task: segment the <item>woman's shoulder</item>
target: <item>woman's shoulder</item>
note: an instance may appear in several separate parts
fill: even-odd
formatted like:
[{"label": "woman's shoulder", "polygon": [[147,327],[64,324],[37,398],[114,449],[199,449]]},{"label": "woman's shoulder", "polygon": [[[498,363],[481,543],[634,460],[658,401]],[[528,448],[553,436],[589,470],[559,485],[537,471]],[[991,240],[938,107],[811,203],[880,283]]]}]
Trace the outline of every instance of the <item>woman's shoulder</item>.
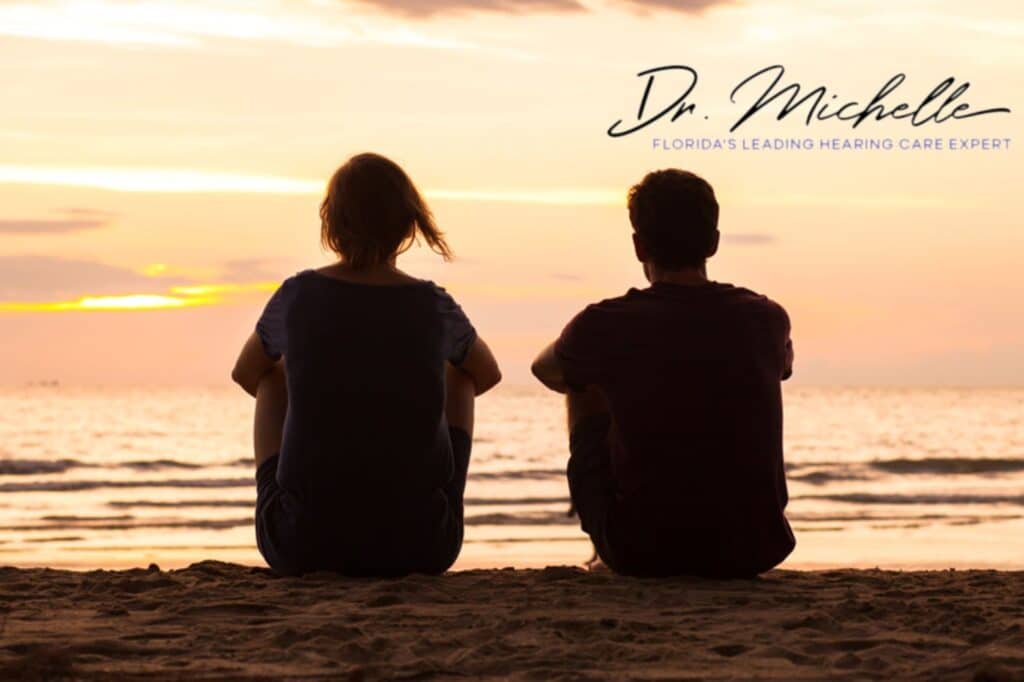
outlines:
[{"label": "woman's shoulder", "polygon": [[366,276],[361,273],[341,272],[334,266],[323,266],[316,268],[306,268],[296,273],[291,279],[323,283],[347,285],[375,290],[392,291],[420,288],[434,290],[439,287],[431,280],[418,278],[399,271],[387,273],[383,276],[373,274]]},{"label": "woman's shoulder", "polygon": [[431,281],[430,283],[436,308],[443,317],[449,318],[466,319],[466,314],[453,295],[444,287]]},{"label": "woman's shoulder", "polygon": [[308,269],[304,269],[293,273],[283,278],[276,286],[276,292],[282,295],[294,296],[303,281],[307,279],[312,270]]}]

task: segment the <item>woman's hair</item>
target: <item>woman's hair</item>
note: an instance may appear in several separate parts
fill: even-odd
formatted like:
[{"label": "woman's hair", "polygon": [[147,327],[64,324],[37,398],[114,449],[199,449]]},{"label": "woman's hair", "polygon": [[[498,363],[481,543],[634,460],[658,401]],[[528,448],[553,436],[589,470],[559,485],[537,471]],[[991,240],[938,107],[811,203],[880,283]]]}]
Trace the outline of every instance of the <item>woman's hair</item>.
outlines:
[{"label": "woman's hair", "polygon": [[335,172],[328,184],[326,195],[320,207],[322,246],[336,253],[352,269],[361,269],[384,263],[408,249],[420,234],[431,249],[448,260],[451,252],[427,205],[408,175],[393,161],[374,153],[363,153],[352,157]]}]

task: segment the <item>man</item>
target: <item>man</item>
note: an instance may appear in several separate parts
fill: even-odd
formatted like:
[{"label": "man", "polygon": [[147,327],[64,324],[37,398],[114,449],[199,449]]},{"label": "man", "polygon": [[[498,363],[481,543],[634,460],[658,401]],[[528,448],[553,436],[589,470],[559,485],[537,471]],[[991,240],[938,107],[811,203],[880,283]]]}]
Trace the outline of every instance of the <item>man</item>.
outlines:
[{"label": "man", "polygon": [[650,173],[629,191],[628,202],[634,248],[650,286],[587,306],[534,361],[533,374],[550,389],[567,394],[570,437],[569,484],[573,503],[602,560],[615,572],[634,575],[701,575],[711,577],[750,577],[776,566],[791,552],[796,542],[784,514],[787,492],[783,465],[781,381],[790,377],[793,357],[788,316],[780,305],[747,289],[708,280],[705,263],[719,248],[718,205],[710,184],[690,172],[670,169]]}]

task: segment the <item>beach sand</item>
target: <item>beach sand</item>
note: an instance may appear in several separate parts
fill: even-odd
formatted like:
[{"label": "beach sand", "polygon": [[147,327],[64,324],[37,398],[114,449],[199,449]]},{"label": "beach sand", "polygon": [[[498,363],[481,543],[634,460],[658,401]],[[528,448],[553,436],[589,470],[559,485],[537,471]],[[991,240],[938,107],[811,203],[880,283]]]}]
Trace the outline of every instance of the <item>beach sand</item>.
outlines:
[{"label": "beach sand", "polygon": [[549,679],[772,679],[1024,680],[1024,572],[978,571],[774,571],[754,581],[717,582],[694,579],[631,579],[564,566],[537,570],[481,570],[389,580],[355,580],[324,573],[281,579],[262,568],[207,561],[179,570],[74,571],[0,568],[0,679],[362,679],[435,677]]}]

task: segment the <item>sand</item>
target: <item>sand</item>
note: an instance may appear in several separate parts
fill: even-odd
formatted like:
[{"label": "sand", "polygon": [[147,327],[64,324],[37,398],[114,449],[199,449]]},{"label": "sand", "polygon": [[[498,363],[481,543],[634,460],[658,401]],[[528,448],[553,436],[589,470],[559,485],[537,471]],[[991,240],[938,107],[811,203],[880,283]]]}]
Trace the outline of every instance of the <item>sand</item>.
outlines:
[{"label": "sand", "polygon": [[639,580],[562,566],[538,570],[483,570],[375,581],[348,579],[327,573],[280,579],[265,569],[208,561],[177,570],[74,571],[0,568],[0,679],[390,679],[394,678],[635,679],[775,679],[1024,680],[1024,572],[976,571],[897,572],[846,570],[808,572],[774,571],[755,581]]}]

